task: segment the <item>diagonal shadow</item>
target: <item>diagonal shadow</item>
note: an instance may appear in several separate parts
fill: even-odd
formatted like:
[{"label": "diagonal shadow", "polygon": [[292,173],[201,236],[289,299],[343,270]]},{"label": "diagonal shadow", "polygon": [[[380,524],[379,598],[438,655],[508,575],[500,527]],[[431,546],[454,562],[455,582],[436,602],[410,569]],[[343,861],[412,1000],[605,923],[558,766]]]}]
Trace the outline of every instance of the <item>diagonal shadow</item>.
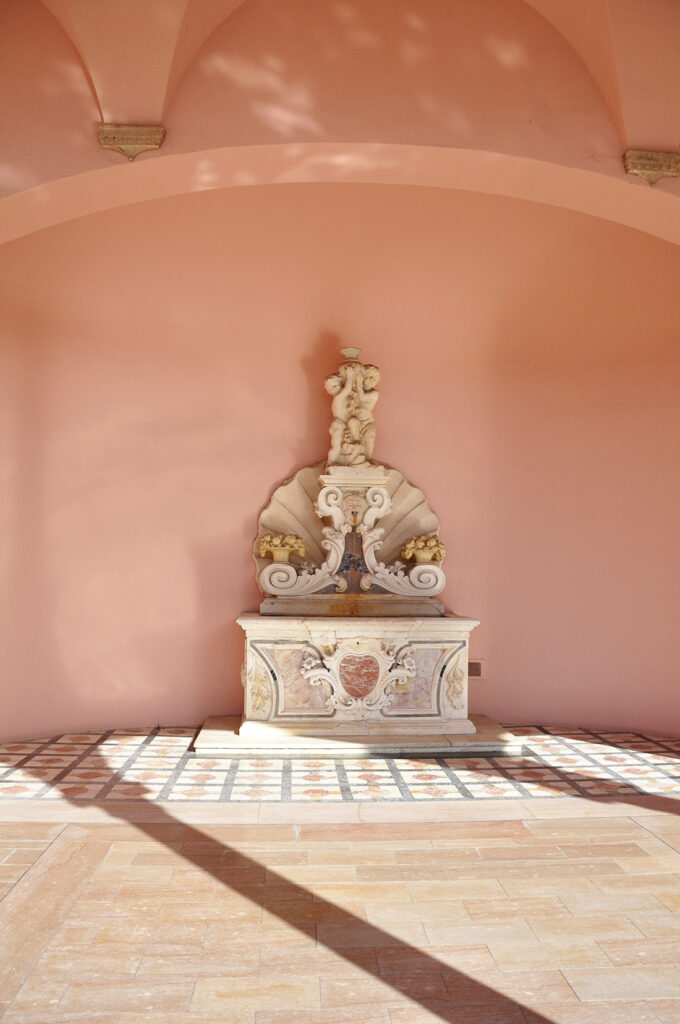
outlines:
[{"label": "diagonal shadow", "polygon": [[[425,949],[415,947],[342,907],[289,880],[244,853],[177,819],[162,804],[147,802],[153,810],[152,821],[139,821],[139,803],[79,798],[73,795],[73,784],[58,778],[71,771],[71,766],[49,784],[58,789],[66,800],[81,809],[89,806],[104,810],[112,818],[130,825],[156,843],[164,845],[191,865],[212,876],[217,882],[279,920],[364,972],[368,976],[392,987],[398,996],[404,996],[440,1021],[458,1024],[551,1024],[547,1018],[431,955]],[[383,973],[377,951],[396,949],[408,954],[408,969],[399,968],[393,973]],[[114,774],[96,748],[87,755],[88,768]],[[137,801],[153,796],[148,788],[140,783]],[[268,826],[255,824],[249,827],[267,830]],[[322,1008],[327,1010],[330,1019],[334,1007]],[[258,978],[253,978],[253,987],[257,986]],[[224,1008],[228,1012],[228,996]]]}]

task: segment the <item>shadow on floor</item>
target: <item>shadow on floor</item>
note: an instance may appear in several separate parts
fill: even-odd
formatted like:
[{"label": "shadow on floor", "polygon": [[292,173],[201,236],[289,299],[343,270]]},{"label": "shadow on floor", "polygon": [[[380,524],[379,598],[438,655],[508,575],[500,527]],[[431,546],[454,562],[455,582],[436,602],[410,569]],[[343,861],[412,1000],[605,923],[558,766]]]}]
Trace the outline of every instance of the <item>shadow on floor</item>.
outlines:
[{"label": "shadow on floor", "polygon": [[[378,980],[443,1022],[459,1024],[550,1024],[548,1019],[430,955],[426,949],[414,947],[341,907],[288,880],[250,857],[193,826],[185,825],[159,804],[153,802],[153,822],[139,821],[139,804],[69,798],[63,786],[64,797],[79,808],[95,806],[116,821],[131,825],[153,842],[165,846],[232,892],[244,897],[271,915],[365,972],[366,976]],[[376,956],[371,963],[366,953],[377,947],[406,949],[409,955],[409,971],[393,975],[382,974]],[[344,947],[340,935],[350,927],[356,934],[356,946]],[[88,754],[88,765],[96,770],[95,753]],[[139,800],[150,792],[141,786]],[[102,758],[100,770],[111,770]],[[223,1008],[226,1015],[229,1010],[228,997]],[[264,831],[270,826],[251,825]],[[329,1021],[334,1008],[328,1008]],[[59,789],[59,781],[51,784]]]}]

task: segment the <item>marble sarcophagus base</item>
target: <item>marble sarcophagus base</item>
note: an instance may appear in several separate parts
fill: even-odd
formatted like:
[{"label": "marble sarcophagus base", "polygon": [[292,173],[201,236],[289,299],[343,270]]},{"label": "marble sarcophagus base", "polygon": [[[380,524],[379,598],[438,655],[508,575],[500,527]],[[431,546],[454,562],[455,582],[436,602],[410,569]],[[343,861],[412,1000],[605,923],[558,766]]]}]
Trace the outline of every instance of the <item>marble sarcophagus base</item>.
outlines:
[{"label": "marble sarcophagus base", "polygon": [[238,620],[246,635],[242,682],[245,690],[244,720],[239,733],[244,738],[266,735],[269,726],[321,736],[373,736],[380,734],[475,733],[475,726],[468,716],[467,693],[468,638],[477,621],[453,616],[429,617],[304,617],[243,614]]}]

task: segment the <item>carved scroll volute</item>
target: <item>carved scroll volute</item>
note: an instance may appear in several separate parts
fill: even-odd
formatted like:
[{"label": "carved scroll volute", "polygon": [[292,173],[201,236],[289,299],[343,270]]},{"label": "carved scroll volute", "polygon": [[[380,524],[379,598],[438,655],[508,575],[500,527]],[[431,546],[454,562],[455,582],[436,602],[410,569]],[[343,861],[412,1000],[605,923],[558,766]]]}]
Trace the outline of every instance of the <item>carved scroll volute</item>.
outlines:
[{"label": "carved scroll volute", "polygon": [[345,523],[345,514],[343,508],[343,491],[338,485],[327,485],[323,487],[319,493],[316,505],[316,512],[319,518],[330,518],[334,529],[342,532]]},{"label": "carved scroll volute", "polygon": [[400,561],[388,566],[378,561],[377,552],[382,545],[383,531],[379,526],[368,530],[363,526],[359,528],[362,534],[364,557],[369,572],[362,577],[360,587],[367,593],[374,583],[391,593],[406,596],[434,596],[444,589],[446,578],[442,569],[432,563],[415,564],[407,573],[405,565]]},{"label": "carved scroll volute", "polygon": [[347,581],[337,574],[344,553],[345,535],[352,527],[344,522],[344,515],[342,507],[343,493],[341,488],[332,485],[325,487],[320,491],[315,510],[319,518],[330,517],[334,526],[322,527],[321,547],[328,555],[320,566],[310,569],[305,567],[301,570],[291,563],[270,563],[259,572],[258,581],[261,591],[272,596],[305,596],[316,593],[333,585],[337,594],[344,592],[347,587]]},{"label": "carved scroll volute", "polygon": [[372,529],[377,521],[387,515],[391,509],[391,499],[387,490],[383,487],[374,486],[369,488],[366,493],[365,498],[366,502],[369,507],[363,516],[363,524],[366,530]]}]

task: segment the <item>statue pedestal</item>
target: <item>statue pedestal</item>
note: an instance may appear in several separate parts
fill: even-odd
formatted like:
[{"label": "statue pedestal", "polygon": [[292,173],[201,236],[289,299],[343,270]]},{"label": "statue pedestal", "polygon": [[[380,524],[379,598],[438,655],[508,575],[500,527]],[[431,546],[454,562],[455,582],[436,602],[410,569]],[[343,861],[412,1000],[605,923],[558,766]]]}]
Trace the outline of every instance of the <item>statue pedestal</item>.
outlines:
[{"label": "statue pedestal", "polygon": [[245,691],[244,717],[239,734],[245,740],[260,738],[267,734],[304,736],[379,739],[383,744],[393,738],[403,745],[404,736],[439,734],[475,734],[475,726],[468,716],[468,648],[470,635],[478,621],[454,616],[425,617],[283,616],[244,614],[238,620],[247,637],[242,679]]}]

